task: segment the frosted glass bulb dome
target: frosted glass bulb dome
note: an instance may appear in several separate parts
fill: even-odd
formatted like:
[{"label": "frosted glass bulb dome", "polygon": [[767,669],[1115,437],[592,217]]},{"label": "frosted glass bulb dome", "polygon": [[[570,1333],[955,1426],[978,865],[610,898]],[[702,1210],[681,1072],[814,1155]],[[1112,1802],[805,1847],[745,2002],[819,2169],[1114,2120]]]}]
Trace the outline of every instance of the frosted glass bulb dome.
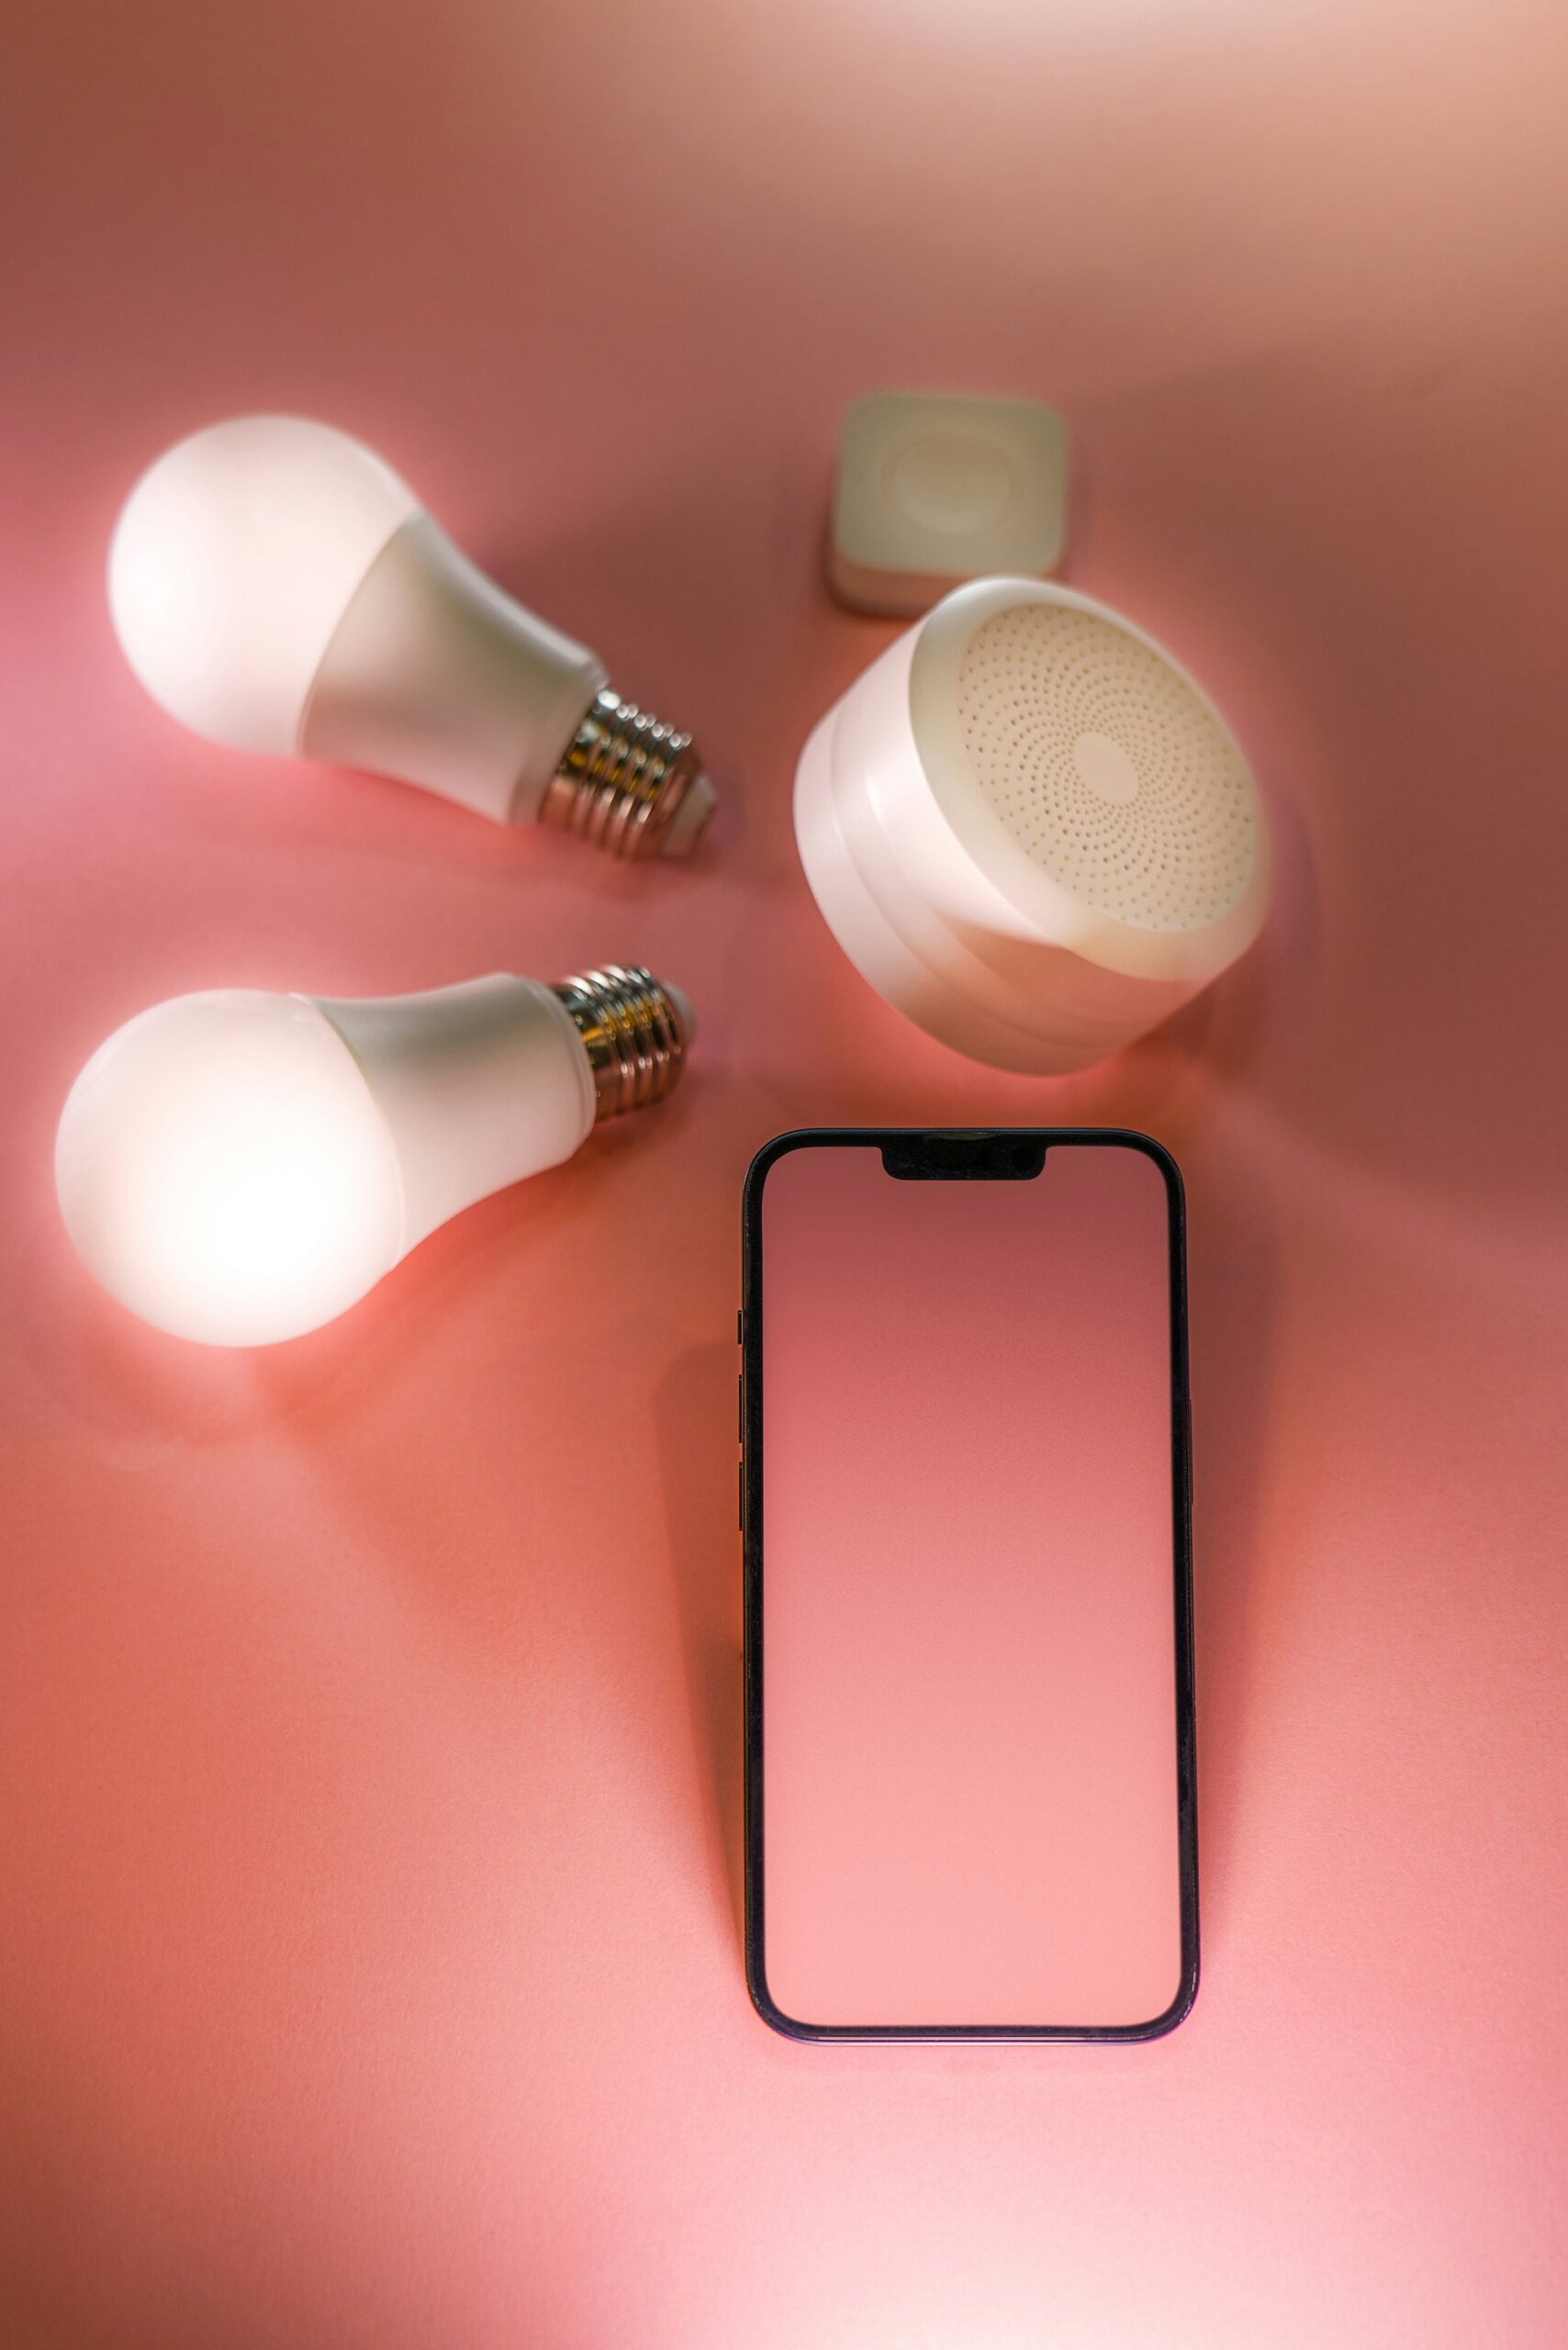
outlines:
[{"label": "frosted glass bulb dome", "polygon": [[361,582],[395,532],[420,509],[412,490],[380,459],[347,435],[308,420],[264,416],[239,419],[199,431],[164,453],[139,481],[118,520],[108,559],[110,610],[122,648],[140,682],[167,712],[194,731],[234,748],[276,755],[295,754],[309,694],[336,629]]},{"label": "frosted glass bulb dome", "polygon": [[267,1344],[313,1330],[351,1306],[429,1232],[475,1200],[572,1156],[598,1119],[661,1099],[678,1079],[692,1023],[686,999],[641,970],[612,967],[552,986],[503,975],[404,998],[330,1002],[241,990],[196,994],[163,1003],[132,1019],[97,1049],[70,1091],[56,1139],[56,1185],[67,1229],[84,1263],[109,1292],[149,1324],[183,1337],[230,1347]]},{"label": "frosted glass bulb dome", "polygon": [[623,856],[682,853],[696,842],[714,802],[690,740],[614,694],[599,657],[510,599],[462,554],[385,461],[347,434],[307,419],[262,415],[230,420],[196,432],[160,456],[131,491],[111,541],[107,588],[114,627],[132,669],[159,705],[192,730],[235,749],[355,765],[403,778],[500,822],[559,823]]}]

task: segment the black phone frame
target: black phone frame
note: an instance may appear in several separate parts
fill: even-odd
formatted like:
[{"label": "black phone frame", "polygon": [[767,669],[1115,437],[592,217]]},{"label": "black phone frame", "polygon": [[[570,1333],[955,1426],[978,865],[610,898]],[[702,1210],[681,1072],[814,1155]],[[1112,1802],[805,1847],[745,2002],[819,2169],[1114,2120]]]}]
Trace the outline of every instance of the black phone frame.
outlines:
[{"label": "black phone frame", "polygon": [[[799,1128],[778,1135],[755,1155],[744,1182],[742,1225],[742,1304],[736,1327],[742,1354],[740,1506],[744,1570],[745,1954],[748,1992],[762,2020],[788,2039],[808,2042],[1140,2042],[1161,2037],[1183,2020],[1196,1998],[1199,1977],[1197,1813],[1192,1537],[1191,1442],[1184,1191],[1177,1162],[1160,1143],[1137,1130],[1110,1127],[866,1127]],[[996,1156],[1035,1146],[1132,1147],[1148,1155],[1160,1169],[1168,1193],[1169,1234],[1177,1777],[1182,1972],[1177,1995],[1163,2014],[1133,2025],[812,2025],[787,2014],[772,1999],[766,1979],[762,1603],[763,1192],[768,1173],[782,1157],[804,1147],[849,1147],[890,1150],[907,1163],[888,1171],[925,1179],[1027,1180],[1030,1169]]]}]

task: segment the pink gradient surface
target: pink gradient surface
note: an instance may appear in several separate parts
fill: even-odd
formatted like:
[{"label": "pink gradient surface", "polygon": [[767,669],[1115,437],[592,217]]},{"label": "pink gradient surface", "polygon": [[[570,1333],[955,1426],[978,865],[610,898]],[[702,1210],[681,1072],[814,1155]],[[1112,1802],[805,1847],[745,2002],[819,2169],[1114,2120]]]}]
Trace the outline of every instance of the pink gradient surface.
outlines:
[{"label": "pink gradient surface", "polygon": [[[1,1124],[0,2340],[36,2350],[1561,2350],[1568,2297],[1568,1753],[1564,1747],[1562,875],[1568,857],[1568,320],[1562,297],[1568,24],[1555,0],[903,0],[583,4],[14,0],[6,14],[0,482],[4,1103]],[[1040,1120],[1134,1125],[1174,1148],[1191,1206],[1204,1993],[1180,2032],[1128,2049],[799,2048],[767,2031],[746,2002],[736,1924],[740,1759],[734,1333],[741,1177],[759,1142],[792,1124]],[[1226,711],[1270,792],[1282,872],[1272,926],[1224,988],[1118,1063],[1056,1086],[968,1068],[876,1003],[834,948],[800,881],[788,802],[800,743],[891,631],[833,609],[820,570],[834,427],[852,396],[900,384],[1048,398],[1075,432],[1071,578],[1167,641]],[[65,1244],[49,1181],[53,1125],[74,1071],[118,1021],[176,990],[223,985],[374,992],[639,957],[689,989],[703,1025],[690,1085],[663,1112],[437,1235],[343,1323],[277,1353],[229,1359],[156,1340],[94,1292]],[[634,875],[382,784],[228,756],[176,731],[135,687],[108,632],[101,566],[117,506],[150,454],[209,418],[271,405],[330,418],[377,444],[478,558],[604,655],[623,689],[697,730],[724,799],[691,867]]]},{"label": "pink gradient surface", "polygon": [[788,2019],[811,2026],[1139,2026],[1164,2016],[1181,1988],[1168,1203],[1164,1178],[1151,1156],[1112,1145],[1053,1147],[1039,1180],[990,1182],[895,1180],[875,1148],[825,1146],[786,1154],[767,1173],[763,1203],[763,1684],[767,1991]]}]

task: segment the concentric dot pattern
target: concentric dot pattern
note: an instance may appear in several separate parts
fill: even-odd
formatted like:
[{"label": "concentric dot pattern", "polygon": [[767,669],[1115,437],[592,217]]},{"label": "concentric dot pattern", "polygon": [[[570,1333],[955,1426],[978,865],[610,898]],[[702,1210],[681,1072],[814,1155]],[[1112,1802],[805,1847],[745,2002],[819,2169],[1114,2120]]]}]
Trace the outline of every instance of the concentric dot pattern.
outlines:
[{"label": "concentric dot pattern", "polygon": [[[1224,914],[1246,888],[1258,846],[1252,787],[1241,757],[1202,700],[1162,656],[1114,623],[1070,608],[1027,603],[996,613],[979,627],[962,656],[958,677],[958,711],[969,757],[984,797],[1018,845],[1077,901],[1110,917],[1150,931],[1182,932],[1204,927]],[[1125,751],[1137,775],[1137,793],[1121,803],[1099,796],[1080,774],[1074,746],[1085,733],[1107,736]]]}]

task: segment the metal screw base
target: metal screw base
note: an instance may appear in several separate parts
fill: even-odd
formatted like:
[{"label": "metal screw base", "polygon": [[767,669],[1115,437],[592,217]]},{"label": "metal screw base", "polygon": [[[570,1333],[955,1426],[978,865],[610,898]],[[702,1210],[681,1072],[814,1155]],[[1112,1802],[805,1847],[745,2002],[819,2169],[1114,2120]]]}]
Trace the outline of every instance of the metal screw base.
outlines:
[{"label": "metal screw base", "polygon": [[577,1024],[588,1050],[596,1092],[596,1122],[653,1104],[669,1093],[679,1078],[689,1037],[689,1015],[682,1002],[642,967],[609,966],[561,980],[554,989]]},{"label": "metal screw base", "polygon": [[644,859],[661,854],[681,804],[703,770],[691,739],[626,701],[608,688],[598,693],[547,789],[539,821],[564,828],[625,859]]}]

